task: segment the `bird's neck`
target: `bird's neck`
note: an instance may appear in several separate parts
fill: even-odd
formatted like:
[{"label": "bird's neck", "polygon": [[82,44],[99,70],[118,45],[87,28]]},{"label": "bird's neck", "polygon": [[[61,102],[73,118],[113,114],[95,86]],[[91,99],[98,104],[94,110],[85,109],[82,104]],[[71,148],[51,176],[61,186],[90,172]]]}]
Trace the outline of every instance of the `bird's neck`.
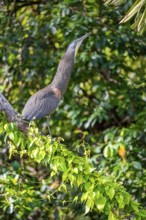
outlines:
[{"label": "bird's neck", "polygon": [[58,66],[57,71],[51,84],[56,87],[61,91],[62,95],[64,94],[67,88],[70,78],[73,68],[74,62],[74,54],[69,54],[65,53],[65,54],[61,60]]}]

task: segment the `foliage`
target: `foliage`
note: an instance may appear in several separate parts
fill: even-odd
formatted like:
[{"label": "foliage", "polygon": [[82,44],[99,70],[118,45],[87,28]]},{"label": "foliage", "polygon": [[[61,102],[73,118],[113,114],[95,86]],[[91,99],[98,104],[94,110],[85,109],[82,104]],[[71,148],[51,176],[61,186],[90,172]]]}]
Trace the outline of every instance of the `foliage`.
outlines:
[{"label": "foliage", "polygon": [[[93,209],[103,213],[109,216],[108,219],[118,219],[127,216],[133,216],[137,219],[142,217],[146,217],[146,212],[143,210],[139,211],[139,204],[135,202],[125,190],[122,185],[116,183],[113,178],[109,177],[105,177],[102,173],[96,172],[94,167],[88,160],[88,150],[85,150],[84,157],[79,156],[74,153],[70,151],[62,144],[57,141],[53,141],[51,144],[51,138],[47,136],[43,136],[39,133],[38,128],[30,127],[29,137],[26,141],[24,136],[15,128],[14,124],[2,124],[4,129],[2,132],[6,132],[6,137],[9,137],[10,153],[10,157],[14,154],[20,154],[20,158],[26,154],[30,159],[50,167],[51,171],[50,176],[52,177],[58,174],[59,170],[62,174],[62,181],[58,189],[59,191],[68,192],[66,185],[67,182],[72,187],[78,187],[81,193],[75,196],[73,202],[81,202],[85,203],[85,214],[86,214]],[[2,204],[5,210],[8,207],[10,211],[14,209],[19,212],[16,216],[20,218],[24,217],[25,209],[31,212],[33,207],[29,206],[30,202],[36,202],[32,200],[32,195],[36,200],[35,189],[29,186],[29,184],[27,188],[25,184],[20,184],[19,182],[22,177],[18,175],[14,178],[10,177],[2,176],[2,182],[1,186],[2,192],[6,197]],[[38,197],[41,197],[37,200],[45,199],[51,201],[52,193],[47,192],[47,197],[42,197],[45,196],[39,193]],[[43,185],[47,184],[46,180],[41,182]],[[18,207],[22,204],[23,209]]]},{"label": "foliage", "polygon": [[[137,29],[137,32],[138,30],[141,34],[146,28],[145,29],[146,17],[146,1],[144,0],[136,0],[128,11],[124,17],[121,21],[121,23],[123,22],[127,22],[129,20],[134,16],[135,16],[135,20],[132,26],[132,27]],[[126,2],[128,1],[118,0],[105,0],[106,4],[115,4],[117,6]]]},{"label": "foliage", "polygon": [[14,125],[6,122],[4,114],[1,114],[0,128],[1,162],[0,176],[1,192],[1,198],[0,219],[40,219],[89,219],[109,220],[116,219],[145,219],[145,204],[146,173],[145,168],[146,140],[145,136],[146,128],[145,118],[146,114],[146,95],[145,34],[140,36],[130,28],[129,24],[117,24],[117,17],[122,17],[125,12],[126,8],[118,8],[116,11],[110,7],[105,6],[99,1],[49,1],[3,1],[0,16],[0,57],[1,61],[0,76],[0,89],[17,111],[21,113],[26,100],[35,92],[49,83],[55,72],[59,61],[69,43],[75,38],[91,31],[90,37],[83,44],[78,53],[71,79],[70,85],[59,107],[51,119],[51,128],[54,139],[52,144],[48,135],[46,119],[42,119],[31,125],[29,137],[26,139],[22,133],[18,131]]}]

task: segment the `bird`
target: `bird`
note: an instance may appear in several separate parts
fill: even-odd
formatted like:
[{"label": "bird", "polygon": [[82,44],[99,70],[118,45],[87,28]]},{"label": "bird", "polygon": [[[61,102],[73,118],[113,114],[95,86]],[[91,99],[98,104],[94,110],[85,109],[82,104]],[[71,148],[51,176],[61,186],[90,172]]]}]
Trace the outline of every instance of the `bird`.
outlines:
[{"label": "bird", "polygon": [[48,129],[51,140],[52,140],[52,136],[50,128],[49,121],[51,115],[56,109],[66,90],[69,83],[74,64],[74,61],[77,54],[78,50],[84,39],[88,37],[91,33],[88,33],[83,36],[79,38],[78,38],[70,43],[65,53],[60,61],[55,75],[51,83],[42,89],[33,94],[28,100],[25,105],[22,112],[22,119],[28,121],[30,121],[40,119],[46,116],[47,118],[48,125]]}]

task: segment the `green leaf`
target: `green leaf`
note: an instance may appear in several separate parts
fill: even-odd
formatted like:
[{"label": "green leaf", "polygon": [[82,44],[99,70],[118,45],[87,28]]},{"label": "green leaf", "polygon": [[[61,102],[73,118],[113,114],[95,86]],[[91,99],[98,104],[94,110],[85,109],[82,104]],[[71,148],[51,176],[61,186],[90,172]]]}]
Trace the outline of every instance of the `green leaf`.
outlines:
[{"label": "green leaf", "polygon": [[66,160],[62,160],[61,162],[60,160],[60,165],[59,166],[61,167],[61,171],[65,172],[68,171],[65,161]]},{"label": "green leaf", "polygon": [[104,148],[104,152],[103,153],[105,158],[112,157],[113,155],[113,149],[111,145],[109,145]]},{"label": "green leaf", "polygon": [[78,174],[77,177],[77,185],[80,186],[83,182],[84,180],[82,174]]},{"label": "green leaf", "polygon": [[119,205],[120,206],[118,207],[123,209],[124,208],[126,204],[125,204],[123,195],[121,194],[119,194],[115,196],[116,199]]},{"label": "green leaf", "polygon": [[94,184],[93,184],[90,182],[86,182],[84,186],[86,191],[92,191],[93,187],[94,189]]},{"label": "green leaf", "polygon": [[50,195],[47,195],[47,199],[49,200],[50,203],[51,197],[50,199]]},{"label": "green leaf", "polygon": [[114,212],[110,212],[108,218],[108,220],[116,220],[116,218],[114,214],[112,213]]},{"label": "green leaf", "polygon": [[141,163],[137,162],[138,161],[133,161],[133,167],[138,170],[141,170],[142,168]]},{"label": "green leaf", "polygon": [[8,123],[4,125],[4,128],[6,132],[9,128],[9,124]]},{"label": "green leaf", "polygon": [[137,202],[133,201],[132,200],[130,204],[132,208],[132,209],[137,212],[138,212],[138,208],[139,204]]},{"label": "green leaf", "polygon": [[90,210],[91,209],[94,207],[94,200],[90,197],[88,197],[85,207],[85,214],[87,214]]},{"label": "green leaf", "polygon": [[79,169],[75,168],[73,170],[74,173],[78,174],[78,170]]},{"label": "green leaf", "polygon": [[90,210],[90,206],[87,206],[86,204],[85,209],[85,216]]},{"label": "green leaf", "polygon": [[83,193],[81,197],[81,202],[85,202],[89,196],[89,195],[88,191],[87,193]]},{"label": "green leaf", "polygon": [[78,196],[75,196],[73,200],[73,202],[77,202],[78,200]]},{"label": "green leaf", "polygon": [[138,213],[139,216],[144,217],[146,218],[146,210],[140,210]]},{"label": "green leaf", "polygon": [[101,198],[95,200],[95,204],[98,210],[101,211],[103,210],[107,201],[105,197],[101,197]]},{"label": "green leaf", "polygon": [[72,186],[73,185],[74,185],[76,179],[75,175],[71,174],[68,174],[68,178]]},{"label": "green leaf", "polygon": [[15,137],[13,132],[12,132],[8,134],[10,135],[9,136],[11,140],[14,140]]},{"label": "green leaf", "polygon": [[36,159],[39,164],[43,159],[44,158],[46,153],[42,150],[36,153]]},{"label": "green leaf", "polygon": [[115,194],[115,192],[114,188],[110,188],[112,187],[108,188],[108,190],[106,190],[106,194],[109,196],[110,200],[112,200]]},{"label": "green leaf", "polygon": [[65,184],[61,184],[61,185],[58,190],[60,191],[64,190],[63,191],[67,192],[67,188]]},{"label": "green leaf", "polygon": [[16,151],[16,150],[15,146],[11,143],[10,143],[9,156],[10,159]]},{"label": "green leaf", "polygon": [[62,181],[66,181],[68,178],[68,172],[64,172],[66,173],[63,173],[62,177]]}]

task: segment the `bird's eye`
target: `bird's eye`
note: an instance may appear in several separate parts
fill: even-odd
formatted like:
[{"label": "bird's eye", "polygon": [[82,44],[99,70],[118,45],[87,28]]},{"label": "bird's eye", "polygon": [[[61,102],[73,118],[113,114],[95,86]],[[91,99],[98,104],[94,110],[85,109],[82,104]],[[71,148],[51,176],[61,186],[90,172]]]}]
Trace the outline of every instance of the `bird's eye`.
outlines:
[{"label": "bird's eye", "polygon": [[68,47],[68,51],[74,51],[75,49],[76,45],[73,41]]},{"label": "bird's eye", "polygon": [[75,44],[73,42],[70,46],[71,49],[75,49]]}]

